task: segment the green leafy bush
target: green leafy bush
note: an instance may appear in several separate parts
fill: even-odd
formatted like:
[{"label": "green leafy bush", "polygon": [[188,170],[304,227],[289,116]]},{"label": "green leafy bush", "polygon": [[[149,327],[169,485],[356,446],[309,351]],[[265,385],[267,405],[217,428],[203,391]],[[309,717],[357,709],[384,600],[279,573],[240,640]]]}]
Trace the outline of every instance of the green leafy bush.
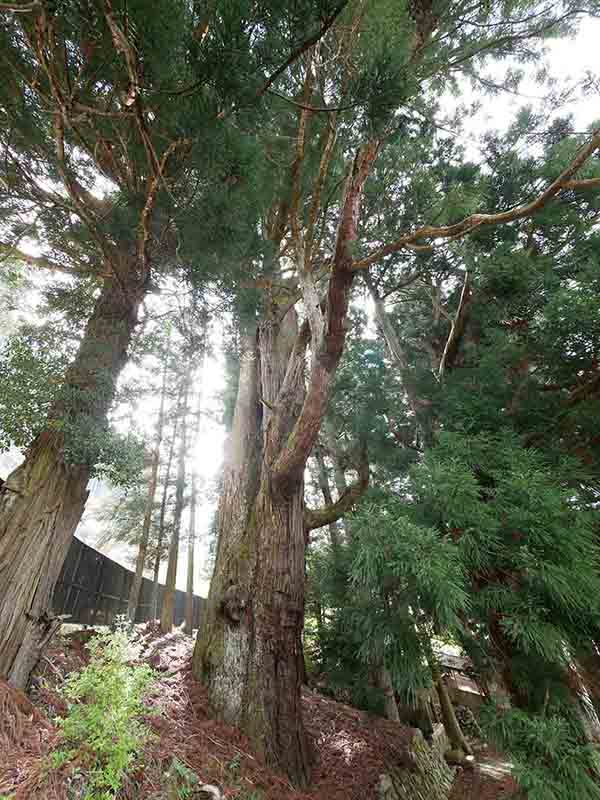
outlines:
[{"label": "green leafy bush", "polygon": [[513,763],[513,776],[530,800],[600,800],[600,766],[598,754],[592,746],[581,742],[574,727],[563,717],[552,714],[533,715],[516,709],[508,710],[499,715],[488,707],[483,714],[484,727],[491,739],[500,746]]},{"label": "green leafy bush", "polygon": [[90,652],[90,661],[83,670],[70,676],[63,692],[70,704],[67,717],[61,721],[61,749],[55,752],[50,764],[55,767],[79,755],[86,765],[86,793],[83,800],[112,800],[121,786],[124,774],[140,754],[151,733],[139,718],[145,710],[144,697],[153,678],[152,670],[145,666],[132,666],[127,662],[131,644],[123,626],[116,631],[106,631],[93,638],[86,646]]}]

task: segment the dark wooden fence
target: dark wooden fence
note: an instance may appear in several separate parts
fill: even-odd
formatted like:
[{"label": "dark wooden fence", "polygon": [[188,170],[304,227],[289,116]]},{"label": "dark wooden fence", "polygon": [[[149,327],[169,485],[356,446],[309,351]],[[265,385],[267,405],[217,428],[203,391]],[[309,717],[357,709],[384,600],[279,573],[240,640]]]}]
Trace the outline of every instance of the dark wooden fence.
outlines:
[{"label": "dark wooden fence", "polygon": [[[79,540],[74,538],[54,592],[52,605],[55,613],[71,615],[67,622],[94,625],[110,625],[117,615],[126,613],[128,597],[134,573]],[[149,618],[151,610],[152,581],[144,577],[136,617],[136,622],[143,622]],[[179,625],[185,618],[185,592],[177,590],[175,599],[174,624]],[[194,595],[194,627],[198,627],[201,612],[206,602],[204,598]],[[159,585],[158,608],[160,612],[165,586]]]}]

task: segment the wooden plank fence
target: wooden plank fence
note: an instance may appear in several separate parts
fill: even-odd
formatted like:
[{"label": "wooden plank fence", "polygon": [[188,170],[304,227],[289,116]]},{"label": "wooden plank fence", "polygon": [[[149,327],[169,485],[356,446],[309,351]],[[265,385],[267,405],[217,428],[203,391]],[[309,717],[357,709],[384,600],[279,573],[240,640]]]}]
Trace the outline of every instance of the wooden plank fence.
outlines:
[{"label": "wooden plank fence", "polygon": [[[74,537],[54,592],[52,606],[55,613],[71,615],[67,622],[91,625],[111,625],[117,615],[126,613],[128,598],[133,576],[132,572]],[[144,577],[142,584],[136,622],[143,622],[149,618],[151,610],[152,581]],[[185,592],[177,589],[175,599],[174,624],[179,626],[185,619]],[[198,627],[201,614],[206,602],[205,598],[194,595],[194,627]],[[160,613],[165,585],[159,585],[158,608]]]}]

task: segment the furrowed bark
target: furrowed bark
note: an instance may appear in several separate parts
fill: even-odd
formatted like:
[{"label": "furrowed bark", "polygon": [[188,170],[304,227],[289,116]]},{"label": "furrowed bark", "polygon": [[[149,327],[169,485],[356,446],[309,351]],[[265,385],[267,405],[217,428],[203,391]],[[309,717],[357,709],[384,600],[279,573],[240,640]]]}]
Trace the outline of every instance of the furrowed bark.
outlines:
[{"label": "furrowed bark", "polygon": [[44,428],[33,441],[22,464],[9,476],[0,493],[0,672],[13,686],[24,688],[46,640],[52,618],[50,604],[52,593],[88,496],[87,486],[92,464],[71,464],[65,457],[65,435],[61,422],[66,418],[73,423],[91,418],[98,422],[105,419],[137,320],[137,311],[145,290],[140,284],[128,285],[115,279],[107,279],[99,296],[76,357],[66,373],[64,385],[66,399],[57,401]]},{"label": "furrowed bark", "polygon": [[256,492],[256,477],[260,456],[259,430],[261,411],[259,403],[256,330],[249,332],[243,336],[238,389],[232,427],[226,446],[223,473],[223,483],[216,515],[217,547],[206,612],[195,647],[193,667],[195,676],[207,683],[213,708],[229,724],[240,724],[249,642],[249,634],[240,624],[239,611],[227,605],[233,603],[235,590],[229,591],[247,581],[247,574],[250,567],[246,542],[246,527]]},{"label": "furrowed bark", "polygon": [[[359,151],[348,177],[324,313],[315,293],[311,275],[305,274],[301,280],[308,320],[298,329],[293,307],[280,322],[268,316],[261,323],[255,343],[247,336],[242,356],[239,388],[217,518],[218,545],[207,613],[200,630],[194,656],[194,674],[208,684],[210,701],[216,713],[228,723],[238,725],[269,764],[286,772],[299,787],[307,784],[309,777],[309,751],[301,714],[301,686],[304,673],[301,637],[303,627],[305,538],[303,477],[305,465],[317,438],[345,342],[345,322],[353,276],[351,246],[355,239],[362,188],[379,145],[371,142]],[[311,340],[310,378],[305,392],[305,350]]]},{"label": "furrowed bark", "polygon": [[[258,332],[245,337],[240,370],[240,380],[232,430],[228,441],[222,491],[217,514],[217,550],[206,615],[202,623],[194,655],[194,674],[208,684],[211,703],[216,713],[227,722],[238,725],[249,736],[255,749],[272,765],[286,771],[300,785],[308,781],[308,749],[300,712],[300,689],[303,671],[300,638],[303,623],[304,563],[303,486],[301,482],[291,497],[273,496],[270,469],[276,449],[274,437],[280,426],[275,424],[275,415],[286,415],[288,431],[301,407],[303,388],[304,346],[297,347],[295,312],[291,311],[282,325],[266,320]],[[294,360],[296,379],[293,389],[289,378],[284,402],[278,402],[285,369]]]},{"label": "furrowed bark", "polygon": [[141,536],[136,562],[136,566],[128,603],[127,615],[130,623],[134,624],[136,616],[145,565],[156,492],[160,459],[160,450],[163,436],[167,370],[167,359],[165,359],[162,381],[160,406],[156,432],[155,447],[152,458],[151,473],[148,489],[148,495]]},{"label": "furrowed bark", "polygon": [[388,669],[381,665],[377,672],[377,680],[384,697],[384,713],[387,719],[396,722],[400,722],[400,717],[391,675]]}]

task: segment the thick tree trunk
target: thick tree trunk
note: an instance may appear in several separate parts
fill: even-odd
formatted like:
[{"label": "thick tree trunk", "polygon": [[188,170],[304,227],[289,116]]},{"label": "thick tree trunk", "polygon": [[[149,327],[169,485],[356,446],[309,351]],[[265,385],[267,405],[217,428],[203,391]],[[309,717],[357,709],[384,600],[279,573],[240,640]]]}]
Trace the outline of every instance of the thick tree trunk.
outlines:
[{"label": "thick tree trunk", "polygon": [[[355,242],[362,189],[379,146],[375,140],[360,148],[348,174],[325,302],[319,297],[310,260],[302,263],[299,273],[307,319],[298,332],[295,313],[292,307],[281,321],[276,320],[277,306],[259,328],[258,349],[246,338],[235,414],[217,520],[218,546],[207,611],[194,652],[194,674],[208,683],[210,700],[217,713],[229,723],[239,725],[269,764],[285,771],[298,786],[306,785],[309,778],[309,751],[301,715],[301,689],[303,673],[302,643],[306,529],[303,482],[305,466],[317,439],[345,343],[347,310],[353,278],[352,247]],[[310,375],[305,393],[305,350],[311,341]],[[311,512],[320,519],[331,517]]]},{"label": "thick tree trunk", "polygon": [[[304,588],[304,503],[302,482],[290,497],[277,496],[270,482],[270,471],[263,458],[264,445],[272,429],[272,411],[297,331],[293,311],[280,330],[266,322],[260,329],[260,357],[254,332],[244,338],[238,394],[232,430],[228,442],[222,492],[217,513],[217,550],[206,615],[202,623],[194,655],[194,674],[208,684],[212,707],[226,721],[241,727],[268,763],[283,769],[301,785],[308,780],[308,748],[301,717],[300,700],[303,666],[300,636],[303,624]],[[303,391],[301,370],[285,409],[292,421],[299,411]]]},{"label": "thick tree trunk", "polygon": [[152,459],[151,472],[148,489],[148,495],[141,536],[136,563],[136,567],[129,597],[127,613],[128,619],[132,625],[135,621],[146,560],[156,492],[160,459],[160,450],[162,442],[164,422],[167,368],[167,358],[165,358],[162,380],[160,407],[157,421],[155,447]]},{"label": "thick tree trunk", "polygon": [[172,531],[168,559],[167,573],[160,620],[161,631],[168,634],[172,631],[174,611],[177,572],[179,553],[180,530],[184,503],[184,496],[186,472],[187,438],[187,406],[190,376],[189,371],[184,380],[185,385],[183,390],[181,428],[179,447],[175,505]]},{"label": "thick tree trunk", "polygon": [[[127,286],[115,279],[107,279],[97,301],[76,357],[65,376],[64,395],[69,400],[60,400],[50,412],[47,424],[31,445],[22,464],[8,477],[0,495],[0,673],[14,686],[24,688],[48,634],[52,593],[88,496],[87,485],[93,460],[93,453],[86,464],[71,464],[66,460],[65,451],[71,427],[91,419],[101,425],[112,401],[117,378],[124,364],[143,291],[139,286]],[[63,431],[63,420],[69,421],[68,429]]]}]

